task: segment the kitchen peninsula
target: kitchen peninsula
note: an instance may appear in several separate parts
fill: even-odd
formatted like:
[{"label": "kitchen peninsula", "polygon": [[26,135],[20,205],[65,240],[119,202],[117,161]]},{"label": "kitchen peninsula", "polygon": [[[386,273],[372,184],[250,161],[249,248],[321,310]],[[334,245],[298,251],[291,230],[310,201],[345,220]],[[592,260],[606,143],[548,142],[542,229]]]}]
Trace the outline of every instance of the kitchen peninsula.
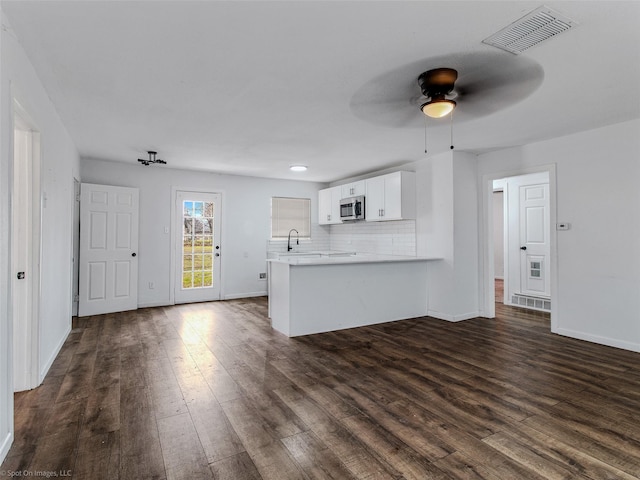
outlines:
[{"label": "kitchen peninsula", "polygon": [[332,331],[422,316],[427,314],[427,263],[439,259],[435,258],[390,255],[318,253],[302,255],[288,255],[269,260],[269,310],[273,328],[290,337]]}]

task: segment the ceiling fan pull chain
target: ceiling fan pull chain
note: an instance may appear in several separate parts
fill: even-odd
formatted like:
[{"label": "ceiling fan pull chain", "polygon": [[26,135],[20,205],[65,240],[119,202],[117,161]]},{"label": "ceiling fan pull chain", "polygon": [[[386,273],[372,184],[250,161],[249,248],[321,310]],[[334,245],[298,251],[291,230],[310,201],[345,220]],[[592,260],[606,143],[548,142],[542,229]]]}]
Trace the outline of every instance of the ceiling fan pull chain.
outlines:
[{"label": "ceiling fan pull chain", "polygon": [[454,149],[453,140],[453,110],[450,114],[450,149],[452,150]]},{"label": "ceiling fan pull chain", "polygon": [[424,146],[425,148],[424,153],[427,154],[427,118],[428,117],[424,116],[424,125],[425,129],[424,138]]}]

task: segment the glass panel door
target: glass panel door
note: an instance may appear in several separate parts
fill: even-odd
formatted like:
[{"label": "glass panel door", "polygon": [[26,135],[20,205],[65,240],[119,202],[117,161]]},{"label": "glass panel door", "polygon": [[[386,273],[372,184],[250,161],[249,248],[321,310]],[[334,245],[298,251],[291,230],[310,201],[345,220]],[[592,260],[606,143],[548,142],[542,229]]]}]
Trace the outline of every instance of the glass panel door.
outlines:
[{"label": "glass panel door", "polygon": [[176,258],[180,260],[176,266],[176,280],[175,299],[176,303],[184,303],[201,301],[216,300],[220,299],[220,240],[219,236],[220,214],[220,195],[216,194],[189,192],[177,192],[176,204],[179,236],[176,243]]}]

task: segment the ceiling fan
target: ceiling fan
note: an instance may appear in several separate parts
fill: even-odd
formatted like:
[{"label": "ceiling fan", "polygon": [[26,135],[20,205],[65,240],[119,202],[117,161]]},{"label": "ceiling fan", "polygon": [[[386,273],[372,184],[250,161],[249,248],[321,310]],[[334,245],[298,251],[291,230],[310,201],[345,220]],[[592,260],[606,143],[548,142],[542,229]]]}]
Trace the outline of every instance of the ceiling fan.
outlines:
[{"label": "ceiling fan", "polygon": [[507,108],[525,99],[541,85],[544,75],[542,67],[530,58],[507,53],[480,50],[476,52],[457,53],[424,59],[394,69],[377,76],[360,87],[351,98],[350,107],[353,114],[366,121],[378,125],[397,128],[424,128],[424,115],[436,118],[444,117],[455,108],[456,123],[474,120]]}]

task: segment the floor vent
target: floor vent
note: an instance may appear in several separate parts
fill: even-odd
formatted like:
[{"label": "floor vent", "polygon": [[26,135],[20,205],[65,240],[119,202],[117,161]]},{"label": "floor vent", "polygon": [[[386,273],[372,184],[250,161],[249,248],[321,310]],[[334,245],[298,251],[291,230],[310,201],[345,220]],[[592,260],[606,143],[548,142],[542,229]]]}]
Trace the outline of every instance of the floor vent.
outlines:
[{"label": "floor vent", "polygon": [[515,54],[518,54],[555,36],[565,32],[578,25],[578,23],[559,13],[545,6],[541,6],[498,32],[483,40],[483,43],[488,44]]},{"label": "floor vent", "polygon": [[512,305],[542,311],[551,312],[551,303],[549,299],[521,295],[519,294],[512,294]]}]

